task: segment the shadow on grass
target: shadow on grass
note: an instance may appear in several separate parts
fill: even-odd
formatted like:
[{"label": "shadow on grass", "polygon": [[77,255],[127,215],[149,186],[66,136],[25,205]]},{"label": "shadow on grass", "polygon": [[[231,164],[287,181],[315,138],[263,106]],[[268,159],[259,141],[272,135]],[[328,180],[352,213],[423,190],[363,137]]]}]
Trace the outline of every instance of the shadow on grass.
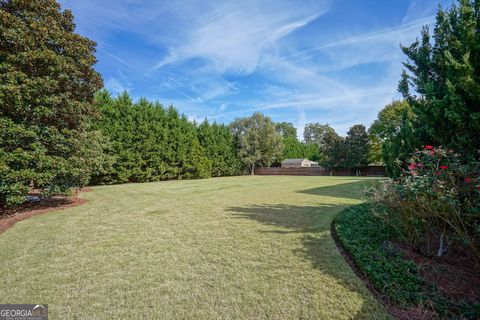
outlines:
[{"label": "shadow on grass", "polygon": [[[267,225],[283,227],[290,230],[271,231],[275,233],[295,233],[316,232],[321,231],[324,227],[322,222],[328,223],[332,217],[333,211],[337,211],[337,209],[331,210],[336,207],[330,205],[308,206],[300,206],[279,204],[281,205],[257,205],[249,207],[232,207],[227,210],[232,212],[236,218],[243,218],[255,220]],[[324,216],[322,218],[322,211]],[[316,221],[318,223],[312,223]]]},{"label": "shadow on grass", "polygon": [[[254,220],[269,226],[282,227],[286,230],[263,230],[258,232],[285,235],[298,234],[302,242],[302,248],[295,250],[295,254],[307,258],[315,268],[334,277],[338,283],[351,291],[360,295],[364,301],[360,310],[355,315],[351,315],[351,319],[376,319],[371,310],[377,310],[371,303],[375,299],[369,296],[368,290],[360,290],[360,281],[352,281],[353,274],[347,274],[352,272],[339,252],[330,233],[331,223],[336,214],[349,205],[334,205],[300,206],[279,204],[277,205],[258,205],[246,207],[232,207],[228,209],[236,218]],[[326,192],[328,187],[312,189],[312,192],[322,192],[336,196],[341,196],[339,189],[342,185],[341,191],[350,187],[349,195],[359,193],[352,190],[352,184],[358,187],[365,185],[364,181],[330,187],[338,191]],[[325,191],[318,191],[320,189]]]},{"label": "shadow on grass", "polygon": [[376,180],[359,180],[355,181],[351,181],[331,186],[324,186],[305,190],[297,191],[297,193],[307,194],[312,195],[327,196],[339,198],[345,198],[357,200],[360,200],[362,197],[364,189],[373,185]]}]

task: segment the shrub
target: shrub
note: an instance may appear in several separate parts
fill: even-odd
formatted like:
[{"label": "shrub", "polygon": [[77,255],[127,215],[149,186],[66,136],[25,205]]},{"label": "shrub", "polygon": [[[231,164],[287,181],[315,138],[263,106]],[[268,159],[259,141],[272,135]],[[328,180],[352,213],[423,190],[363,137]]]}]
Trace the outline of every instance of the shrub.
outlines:
[{"label": "shrub", "polygon": [[429,256],[435,255],[442,256],[454,245],[469,246],[480,257],[480,180],[478,163],[472,163],[468,165],[462,165],[459,160],[460,156],[451,150],[440,147],[427,146],[422,150],[416,150],[410,159],[408,169],[402,171],[401,176],[396,180],[384,180],[370,192],[376,214],[389,224],[397,229],[405,241],[412,245],[423,254]]},{"label": "shrub", "polygon": [[397,230],[391,226],[383,223],[376,215],[372,214],[371,204],[361,204],[347,209],[338,215],[334,222],[335,230],[342,245],[350,254],[357,265],[366,275],[374,287],[387,296],[392,302],[404,306],[418,304],[425,299],[421,294],[425,281],[419,275],[417,266],[412,262],[403,259],[401,253],[392,246],[390,240],[397,238],[399,235]]},{"label": "shrub", "polygon": [[435,318],[446,319],[479,319],[480,313],[480,304],[471,301],[459,300],[454,300],[447,296],[434,284],[425,279],[418,265],[407,259],[395,243],[401,235],[398,229],[389,224],[385,224],[379,216],[375,214],[371,202],[350,207],[341,212],[334,221],[334,229],[343,247],[350,255],[358,268],[364,273],[371,283],[388,301],[407,309],[411,307],[429,310],[435,312]]}]

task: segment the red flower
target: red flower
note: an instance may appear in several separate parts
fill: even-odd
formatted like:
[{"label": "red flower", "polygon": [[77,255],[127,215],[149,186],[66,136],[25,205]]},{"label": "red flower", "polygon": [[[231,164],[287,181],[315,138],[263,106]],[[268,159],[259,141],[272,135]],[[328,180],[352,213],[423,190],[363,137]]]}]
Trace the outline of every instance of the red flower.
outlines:
[{"label": "red flower", "polygon": [[448,166],[444,165],[443,165],[439,167],[441,168],[439,169],[444,170],[448,168]]},{"label": "red flower", "polygon": [[469,177],[466,177],[465,180],[466,183],[471,183],[472,181],[473,180]]},{"label": "red flower", "polygon": [[480,186],[478,186],[477,189],[480,190]]},{"label": "red flower", "polygon": [[424,148],[424,149],[429,150],[433,150],[434,148],[434,147],[430,145],[426,145]]},{"label": "red flower", "polygon": [[414,164],[410,164],[409,167],[410,171],[413,171],[415,169],[416,165]]}]

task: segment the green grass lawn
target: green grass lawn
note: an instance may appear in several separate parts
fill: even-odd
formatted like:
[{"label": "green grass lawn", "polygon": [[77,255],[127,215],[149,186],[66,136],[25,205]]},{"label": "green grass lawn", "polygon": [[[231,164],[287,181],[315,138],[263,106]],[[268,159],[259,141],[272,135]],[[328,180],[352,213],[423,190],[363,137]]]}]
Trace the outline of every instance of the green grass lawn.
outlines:
[{"label": "green grass lawn", "polygon": [[384,310],[350,269],[337,249],[330,235],[331,221],[339,211],[349,205],[360,203],[363,188],[373,181],[365,178],[317,177],[245,177],[239,177],[95,187],[93,192],[81,194],[89,202],[83,206],[36,216],[18,223],[0,236],[0,303],[49,303],[50,319],[318,319],[382,319],[387,317]]}]

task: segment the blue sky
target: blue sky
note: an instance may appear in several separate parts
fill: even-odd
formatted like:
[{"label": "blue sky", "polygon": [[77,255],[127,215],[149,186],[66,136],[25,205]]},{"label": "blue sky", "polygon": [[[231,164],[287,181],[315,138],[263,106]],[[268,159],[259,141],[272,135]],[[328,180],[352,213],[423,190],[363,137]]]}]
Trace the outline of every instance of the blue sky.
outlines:
[{"label": "blue sky", "polygon": [[452,0],[245,0],[241,1],[219,0],[196,1],[192,0],[157,1],[141,0],[60,0],[62,7],[73,10],[78,32],[97,42],[97,69],[103,76],[106,88],[115,95],[126,90],[136,99],[143,97],[159,101],[166,106],[172,104],[191,119],[201,121],[206,118],[213,121],[227,123],[238,117],[248,116],[257,110],[266,114],[274,120],[292,122],[302,136],[304,124],[312,122],[329,123],[341,134],[345,134],[350,126],[357,123],[370,125],[381,108],[399,95],[396,90],[404,58],[399,43],[409,44],[418,36],[421,25],[433,23],[437,5],[448,6]]}]

